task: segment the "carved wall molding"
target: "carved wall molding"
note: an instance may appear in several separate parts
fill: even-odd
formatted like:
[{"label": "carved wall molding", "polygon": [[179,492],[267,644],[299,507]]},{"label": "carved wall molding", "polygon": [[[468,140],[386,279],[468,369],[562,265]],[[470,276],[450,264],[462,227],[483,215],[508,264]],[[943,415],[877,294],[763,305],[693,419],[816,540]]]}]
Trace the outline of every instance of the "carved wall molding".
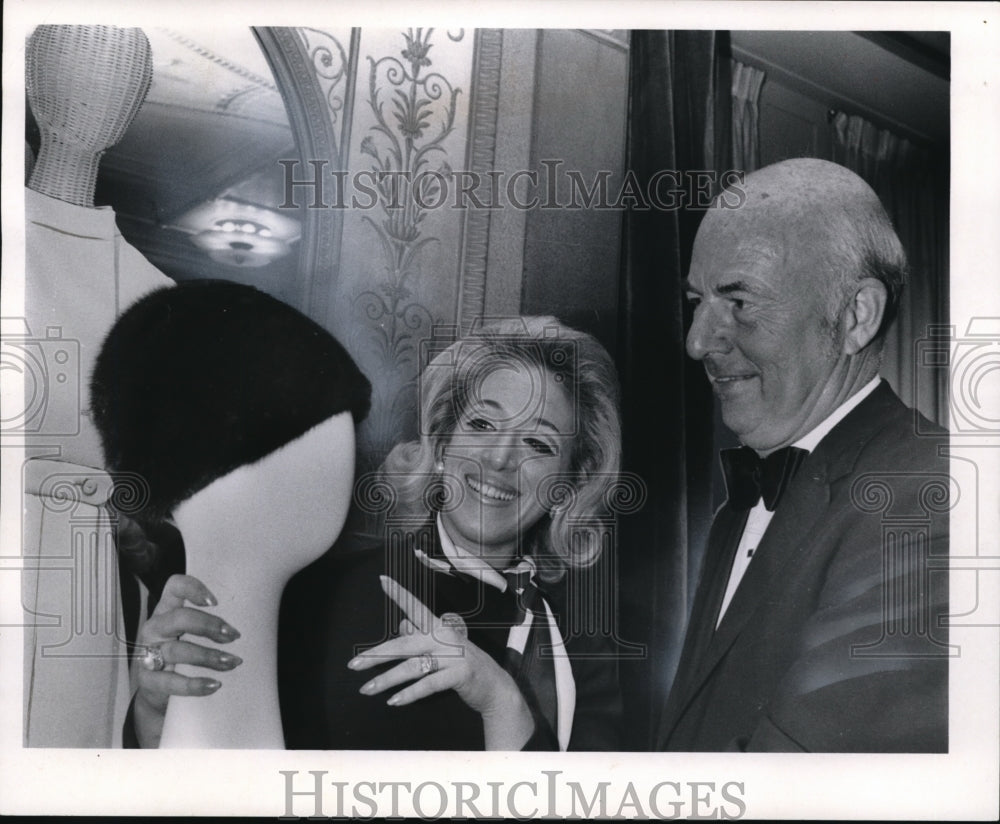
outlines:
[{"label": "carved wall molding", "polygon": [[[480,184],[473,191],[478,201],[488,204],[493,201],[492,180],[486,174],[496,168],[496,145],[503,46],[503,31],[498,29],[481,29],[476,31],[474,52],[469,123],[469,134],[466,169],[480,176]],[[467,208],[463,228],[463,255],[458,287],[457,319],[461,329],[467,331],[475,319],[485,314],[487,267],[492,211],[487,209]]]},{"label": "carved wall molding", "polygon": [[[295,180],[313,180],[315,167],[308,161],[320,161],[324,173],[345,168],[350,125],[353,109],[353,81],[357,58],[357,30],[353,30],[348,49],[329,33],[314,29],[304,30],[287,27],[258,27],[254,32],[267,58],[284,101],[299,153]],[[339,279],[339,251],[343,222],[343,210],[307,207],[313,201],[307,194],[297,199],[303,230],[300,246],[298,308],[317,321],[329,327],[328,297]],[[347,64],[334,65],[341,59]]]},{"label": "carved wall molding", "polygon": [[[361,218],[368,234],[373,240],[370,284],[354,297],[356,325],[352,324],[353,349],[366,351],[363,361],[370,365],[373,388],[373,408],[358,435],[364,449],[376,464],[412,425],[416,417],[416,383],[419,370],[420,343],[435,325],[435,307],[427,303],[425,284],[417,283],[428,244],[441,244],[440,217],[447,214],[427,207],[447,191],[447,179],[451,172],[445,140],[455,129],[458,96],[463,91],[458,78],[449,78],[438,72],[431,53],[434,28],[404,31],[401,50],[368,57],[368,92],[366,102],[372,122],[360,144],[360,153],[369,159],[371,174],[387,176],[377,185],[378,207]],[[464,35],[448,37],[455,43]]]}]

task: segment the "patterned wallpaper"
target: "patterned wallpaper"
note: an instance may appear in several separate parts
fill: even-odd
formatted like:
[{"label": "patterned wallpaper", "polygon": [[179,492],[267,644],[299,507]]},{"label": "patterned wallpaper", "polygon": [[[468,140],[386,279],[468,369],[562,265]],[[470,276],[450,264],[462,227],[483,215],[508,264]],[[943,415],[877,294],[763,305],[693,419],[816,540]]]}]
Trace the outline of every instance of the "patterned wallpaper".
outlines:
[{"label": "patterned wallpaper", "polygon": [[[452,327],[458,322],[466,214],[453,204],[450,173],[466,166],[469,147],[470,104],[477,36],[474,32],[419,28],[404,30],[295,30],[320,93],[332,137],[329,156],[305,159],[325,160],[320,199],[334,235],[332,277],[316,286],[327,294],[317,295],[314,310],[349,349],[373,384],[373,409],[359,432],[361,471],[374,468],[401,437],[412,436],[416,423],[416,380],[420,367],[421,344],[437,327]],[[317,190],[302,186],[296,189],[296,199],[309,201]],[[296,168],[296,180],[313,179],[313,168]]]}]

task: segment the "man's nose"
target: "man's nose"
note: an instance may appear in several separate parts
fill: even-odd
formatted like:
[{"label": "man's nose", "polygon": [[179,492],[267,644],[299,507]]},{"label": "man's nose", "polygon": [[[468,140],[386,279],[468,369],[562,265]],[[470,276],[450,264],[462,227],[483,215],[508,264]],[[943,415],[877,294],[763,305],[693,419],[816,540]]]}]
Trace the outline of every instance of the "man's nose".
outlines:
[{"label": "man's nose", "polygon": [[728,352],[731,347],[731,339],[729,325],[723,314],[718,308],[714,307],[707,300],[702,302],[695,308],[691,326],[686,339],[686,349],[689,356],[696,360],[701,360],[710,354]]}]

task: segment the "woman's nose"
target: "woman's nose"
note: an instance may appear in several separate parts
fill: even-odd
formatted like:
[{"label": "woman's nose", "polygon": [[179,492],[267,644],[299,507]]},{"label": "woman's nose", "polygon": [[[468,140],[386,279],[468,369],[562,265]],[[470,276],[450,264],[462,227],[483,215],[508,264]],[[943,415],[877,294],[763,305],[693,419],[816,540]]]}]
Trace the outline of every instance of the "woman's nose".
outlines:
[{"label": "woman's nose", "polygon": [[514,435],[497,433],[483,449],[483,456],[484,464],[493,469],[507,469],[513,464],[515,449],[515,440]]},{"label": "woman's nose", "polygon": [[713,353],[725,353],[731,348],[731,343],[728,324],[720,311],[709,305],[708,301],[703,301],[695,309],[691,326],[686,339],[686,349],[689,356],[696,360],[700,360]]}]

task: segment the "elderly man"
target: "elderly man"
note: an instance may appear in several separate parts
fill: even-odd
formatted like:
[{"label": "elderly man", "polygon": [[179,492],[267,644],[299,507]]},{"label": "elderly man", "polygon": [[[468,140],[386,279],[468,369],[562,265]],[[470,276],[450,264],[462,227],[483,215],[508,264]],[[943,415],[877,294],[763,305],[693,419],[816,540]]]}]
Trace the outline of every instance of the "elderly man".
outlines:
[{"label": "elderly man", "polygon": [[660,747],[685,751],[947,752],[947,648],[945,638],[948,472],[944,433],[903,405],[878,374],[885,331],[895,314],[906,268],[905,254],[877,197],[859,177],[834,163],[804,159],[781,162],[747,176],[742,207],[707,212],[696,238],[687,289],[695,308],[686,351],[704,365],[726,423],[743,445],[722,455],[729,498],[716,514],[678,670],[660,725]]}]

